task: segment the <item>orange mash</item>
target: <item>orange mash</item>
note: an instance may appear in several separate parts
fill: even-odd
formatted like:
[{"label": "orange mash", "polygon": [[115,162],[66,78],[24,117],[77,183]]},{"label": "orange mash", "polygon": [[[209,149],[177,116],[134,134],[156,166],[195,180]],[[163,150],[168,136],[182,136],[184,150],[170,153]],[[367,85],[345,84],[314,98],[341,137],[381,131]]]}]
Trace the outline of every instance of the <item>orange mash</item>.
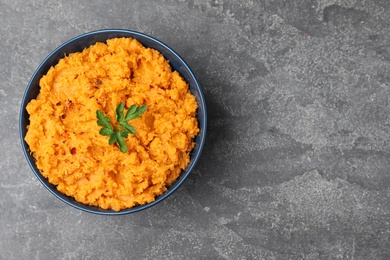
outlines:
[{"label": "orange mash", "polygon": [[[26,106],[30,117],[30,123],[25,139],[41,173],[64,194],[74,197],[79,202],[117,211],[151,202],[174,182],[190,161],[189,153],[194,147],[194,138],[199,131],[196,115],[197,105],[195,97],[190,93],[188,85],[176,71],[172,71],[168,61],[158,51],[145,47],[135,39],[127,38],[115,38],[103,43],[98,43],[77,53],[72,53],[60,60],[58,64],[50,69],[40,81],[40,94]],[[125,139],[128,149],[128,153],[122,153],[117,146],[108,144],[108,137],[99,134],[100,126],[97,125],[96,111],[100,110],[110,118],[112,124],[116,125],[115,110],[120,102],[125,103],[125,110],[133,104],[148,106],[147,110],[138,118],[128,122],[136,129],[136,134]]]}]

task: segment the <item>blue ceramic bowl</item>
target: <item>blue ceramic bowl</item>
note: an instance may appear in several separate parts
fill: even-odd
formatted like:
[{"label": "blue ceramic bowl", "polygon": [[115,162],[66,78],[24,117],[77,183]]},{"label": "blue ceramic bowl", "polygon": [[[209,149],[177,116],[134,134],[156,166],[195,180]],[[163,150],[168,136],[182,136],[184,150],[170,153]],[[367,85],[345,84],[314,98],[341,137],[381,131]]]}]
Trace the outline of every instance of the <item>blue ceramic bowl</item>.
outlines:
[{"label": "blue ceramic bowl", "polygon": [[[29,82],[22,100],[20,115],[20,136],[24,153],[27,160],[32,170],[41,183],[56,197],[67,204],[81,210],[92,213],[103,215],[122,215],[137,212],[148,208],[159,203],[173,193],[185,180],[194,168],[200,156],[205,141],[207,118],[205,100],[200,86],[194,74],[184,60],[173,50],[168,46],[160,41],[152,37],[139,32],[129,30],[117,29],[107,29],[87,33],[74,38],[61,45],[50,54],[39,66]],[[199,107],[197,113],[197,117],[199,125],[200,131],[195,140],[195,146],[190,155],[190,163],[177,180],[170,186],[166,192],[159,196],[151,203],[137,206],[117,212],[112,210],[105,210],[98,207],[88,205],[78,202],[72,197],[67,196],[58,191],[40,172],[36,166],[35,160],[30,153],[29,146],[24,140],[27,130],[26,128],[29,123],[29,116],[26,110],[26,106],[32,99],[36,98],[40,90],[39,81],[42,76],[46,74],[50,67],[58,63],[59,60],[70,53],[82,51],[85,48],[98,42],[104,42],[108,39],[117,37],[128,37],[136,39],[145,46],[158,50],[169,61],[172,68],[180,73],[189,85],[190,90],[196,98]]]}]

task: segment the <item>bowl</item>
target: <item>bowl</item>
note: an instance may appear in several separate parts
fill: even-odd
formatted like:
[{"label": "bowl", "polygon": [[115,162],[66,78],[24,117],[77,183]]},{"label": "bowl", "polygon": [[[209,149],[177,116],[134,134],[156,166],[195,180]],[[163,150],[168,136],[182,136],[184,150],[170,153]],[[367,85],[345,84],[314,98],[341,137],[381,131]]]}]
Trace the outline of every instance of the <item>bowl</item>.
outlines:
[{"label": "bowl", "polygon": [[[34,73],[28,84],[23,97],[21,105],[19,126],[22,146],[26,159],[34,174],[47,190],[60,200],[68,205],[80,210],[101,215],[120,215],[134,213],[151,207],[159,203],[165,199],[178,189],[193,170],[200,156],[205,142],[207,119],[205,100],[200,86],[193,72],[184,60],[171,48],[159,40],[153,37],[140,32],[122,29],[104,29],[83,34],[68,41],[61,45],[48,55],[39,66]],[[54,65],[64,56],[74,52],[78,52],[98,42],[104,42],[109,39],[118,37],[129,37],[137,40],[146,47],[154,49],[160,52],[170,63],[172,69],[180,73],[189,86],[190,91],[195,97],[198,104],[197,117],[200,131],[195,138],[195,146],[190,154],[190,161],[177,180],[169,186],[167,190],[162,194],[156,197],[153,202],[118,211],[107,210],[94,206],[87,205],[79,202],[74,199],[58,191],[55,185],[51,184],[40,172],[37,168],[35,158],[31,155],[28,144],[24,140],[29,122],[29,116],[26,110],[26,106],[31,100],[36,98],[40,90],[39,81],[48,71]]]}]

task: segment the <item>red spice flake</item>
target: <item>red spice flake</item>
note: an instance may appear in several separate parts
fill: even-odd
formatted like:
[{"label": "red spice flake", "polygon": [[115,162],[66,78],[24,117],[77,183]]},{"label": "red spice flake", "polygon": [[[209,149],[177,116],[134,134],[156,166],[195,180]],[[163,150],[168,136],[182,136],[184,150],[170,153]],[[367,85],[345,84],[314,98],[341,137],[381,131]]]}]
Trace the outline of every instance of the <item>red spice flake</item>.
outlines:
[{"label": "red spice flake", "polygon": [[61,105],[61,101],[58,101],[56,104],[56,106],[60,106]]},{"label": "red spice flake", "polygon": [[62,114],[61,117],[61,119],[65,119],[66,118],[66,114]]},{"label": "red spice flake", "polygon": [[67,107],[70,108],[73,106],[73,102],[71,100],[67,100],[66,103]]},{"label": "red spice flake", "polygon": [[96,84],[100,85],[101,83],[102,85],[102,81],[100,79],[96,79]]},{"label": "red spice flake", "polygon": [[74,146],[72,149],[71,147],[70,153],[73,155],[77,154],[76,153],[76,149]]}]

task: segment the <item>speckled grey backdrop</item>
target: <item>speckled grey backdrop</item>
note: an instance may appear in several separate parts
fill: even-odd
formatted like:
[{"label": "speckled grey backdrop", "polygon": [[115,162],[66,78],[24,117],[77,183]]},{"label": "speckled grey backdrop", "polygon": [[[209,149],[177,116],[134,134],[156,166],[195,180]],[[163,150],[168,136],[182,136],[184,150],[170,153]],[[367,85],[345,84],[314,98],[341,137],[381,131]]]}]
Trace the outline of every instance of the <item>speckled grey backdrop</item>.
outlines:
[{"label": "speckled grey backdrop", "polygon": [[[390,0],[270,0],[248,1],[199,0],[131,1],[50,1],[0,0],[0,119],[1,123],[0,184],[0,259],[335,259],[390,259],[390,102]],[[208,137],[203,155],[192,175],[178,191],[162,203],[144,212],[120,217],[104,217],[78,211],[59,201],[43,188],[29,168],[22,152],[18,132],[19,106],[28,80],[41,61],[61,43],[82,33],[101,28],[121,28],[137,30],[158,38],[172,47],[186,60],[198,76],[203,88],[209,111]]]}]

